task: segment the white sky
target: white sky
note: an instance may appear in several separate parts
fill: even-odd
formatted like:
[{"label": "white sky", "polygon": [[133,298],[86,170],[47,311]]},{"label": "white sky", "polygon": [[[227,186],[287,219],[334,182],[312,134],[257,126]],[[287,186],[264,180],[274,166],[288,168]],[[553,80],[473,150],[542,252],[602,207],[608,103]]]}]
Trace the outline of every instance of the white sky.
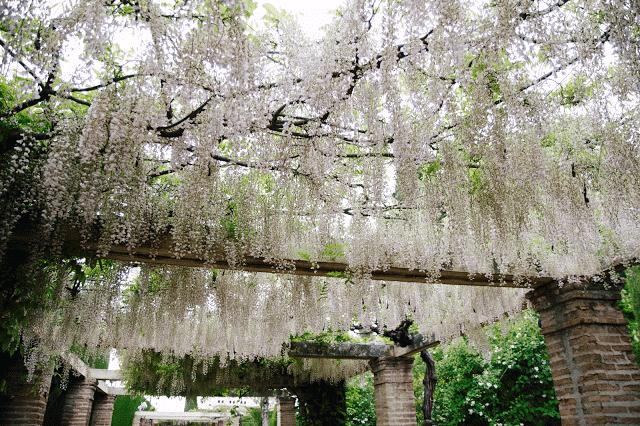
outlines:
[{"label": "white sky", "polygon": [[290,13],[298,18],[298,22],[302,24],[302,27],[306,29],[308,33],[314,35],[320,32],[320,28],[330,22],[332,16],[329,12],[335,10],[346,2],[346,0],[318,0],[314,1],[304,0],[269,0],[271,1],[256,0],[259,5],[256,11],[257,17],[261,17],[264,12],[262,4],[267,3],[272,5],[279,9],[283,9]]}]

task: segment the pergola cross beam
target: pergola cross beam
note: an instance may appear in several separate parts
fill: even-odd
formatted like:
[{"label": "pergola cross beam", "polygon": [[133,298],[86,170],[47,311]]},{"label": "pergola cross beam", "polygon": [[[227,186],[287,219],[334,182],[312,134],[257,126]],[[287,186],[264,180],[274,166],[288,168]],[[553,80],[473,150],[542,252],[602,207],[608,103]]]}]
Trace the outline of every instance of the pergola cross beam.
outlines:
[{"label": "pergola cross beam", "polygon": [[[348,263],[340,258],[329,260],[284,259],[274,262],[261,257],[245,256],[236,263],[230,263],[226,257],[223,243],[218,247],[207,247],[207,253],[183,249],[178,257],[174,250],[175,245],[170,231],[155,237],[153,241],[143,242],[133,248],[124,244],[117,244],[110,246],[108,253],[104,253],[99,243],[100,239],[98,235],[84,239],[76,228],[68,227],[61,232],[64,252],[72,255],[85,256],[89,253],[93,253],[104,259],[151,264],[238,270],[250,272],[258,272],[312,276],[334,277],[342,274],[357,275],[357,271],[350,270]],[[532,277],[526,280],[517,279],[511,275],[495,274],[488,276],[480,274],[472,275],[467,272],[444,268],[434,277],[433,271],[418,270],[405,266],[391,266],[365,274],[374,280],[423,283],[435,281],[442,284],[523,288],[535,288],[553,281],[551,277]],[[38,234],[30,224],[18,223],[9,240],[9,248],[23,251],[36,242]]]},{"label": "pergola cross beam", "polygon": [[315,358],[338,359],[356,359],[369,360],[378,358],[393,357],[408,357],[439,344],[440,342],[433,333],[431,336],[415,335],[413,344],[406,347],[401,347],[393,345],[381,343],[354,343],[344,342],[327,344],[313,341],[291,341],[288,355],[291,358]]}]

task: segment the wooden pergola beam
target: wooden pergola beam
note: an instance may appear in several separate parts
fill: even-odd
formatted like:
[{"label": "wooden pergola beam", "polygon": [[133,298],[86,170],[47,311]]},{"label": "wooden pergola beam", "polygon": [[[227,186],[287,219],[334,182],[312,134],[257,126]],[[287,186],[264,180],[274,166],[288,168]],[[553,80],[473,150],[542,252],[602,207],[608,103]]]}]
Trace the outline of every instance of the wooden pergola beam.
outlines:
[{"label": "wooden pergola beam", "polygon": [[96,369],[98,368],[88,368],[88,373],[87,377],[98,380],[120,381],[124,381],[124,375],[122,370]]},{"label": "wooden pergola beam", "polygon": [[[401,347],[380,342],[368,343],[351,343],[347,342],[326,344],[313,341],[291,341],[288,353],[289,358],[357,359],[362,360],[370,360],[380,358],[398,357],[405,358],[435,346],[441,343],[434,334],[427,336],[419,334],[413,337],[414,344],[406,347]],[[100,390],[106,394],[121,395],[130,394],[125,388],[120,386],[106,386],[103,381],[123,381],[125,378],[122,370],[114,370],[90,368],[74,357],[72,361],[72,368],[87,378],[99,380]],[[252,378],[248,384],[243,381],[230,381],[227,385],[239,387],[252,385],[262,389],[281,389],[295,384],[293,378],[288,376],[278,376],[259,383]]]},{"label": "wooden pergola beam", "polygon": [[318,342],[308,341],[292,341],[287,355],[291,358],[313,358],[336,359],[362,359],[366,360],[384,357],[392,357],[394,346],[382,343],[378,344],[352,343],[334,343],[326,344]]},{"label": "wooden pergola beam", "polygon": [[[82,237],[76,228],[68,228],[62,235],[62,245],[64,252],[72,255],[85,256],[91,253],[96,254],[105,259],[153,264],[238,270],[257,272],[314,276],[335,276],[342,273],[349,275],[353,273],[346,262],[335,260],[326,260],[310,261],[302,259],[287,259],[277,264],[260,257],[246,256],[236,264],[229,263],[222,247],[209,247],[206,252],[186,252],[177,257],[174,251],[175,246],[170,231],[154,239],[156,240],[138,244],[132,249],[124,244],[112,245],[108,253],[101,253],[98,236],[87,239]],[[536,288],[554,280],[549,277],[533,277],[527,281],[515,280],[512,275],[494,275],[490,277],[483,275],[470,276],[468,272],[445,269],[440,270],[439,283],[454,285],[489,286],[520,288]],[[372,271],[370,278],[374,280],[425,283],[433,280],[432,273],[399,266]],[[9,249],[25,250],[39,239],[32,226],[20,223],[14,230],[9,242]]]},{"label": "wooden pergola beam", "polygon": [[291,341],[288,355],[291,358],[314,358],[337,359],[363,359],[368,360],[387,357],[408,357],[429,348],[438,345],[440,342],[433,333],[431,336],[418,335],[414,336],[414,343],[406,347],[401,347],[380,342],[374,343],[353,343],[345,342],[328,344],[312,341]]}]

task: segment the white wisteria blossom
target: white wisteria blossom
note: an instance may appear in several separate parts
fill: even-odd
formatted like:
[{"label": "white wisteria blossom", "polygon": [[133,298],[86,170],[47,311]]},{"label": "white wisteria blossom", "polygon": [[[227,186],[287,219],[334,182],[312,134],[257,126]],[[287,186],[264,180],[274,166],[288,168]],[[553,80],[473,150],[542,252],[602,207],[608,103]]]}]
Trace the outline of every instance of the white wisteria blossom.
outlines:
[{"label": "white wisteria blossom", "polygon": [[[3,51],[2,149],[0,239],[3,254],[12,243],[17,223],[29,222],[36,253],[60,253],[69,234],[104,257],[117,245],[134,253],[143,246],[151,262],[163,263],[158,254],[169,240],[173,259],[195,256],[210,268],[221,262],[241,270],[246,257],[262,259],[277,272],[291,270],[297,260],[346,264],[346,272],[323,278],[157,267],[143,269],[134,292],[125,272],[79,295],[59,295],[69,304],[65,329],[53,316],[42,316],[34,327],[55,348],[79,340],[89,345],[153,349],[186,355],[196,345],[203,355],[278,357],[291,334],[348,328],[352,320],[395,324],[410,315],[425,333],[436,329],[444,340],[523,308],[523,290],[494,287],[457,287],[437,284],[442,270],[459,271],[472,277],[506,277],[522,283],[542,276],[565,281],[597,274],[640,257],[639,8],[636,0],[348,1],[328,26],[322,39],[311,38],[288,14],[269,9],[261,25],[251,18],[256,5],[249,1],[198,0],[163,2],[148,0],[69,1],[52,9],[47,1],[0,1],[0,46]],[[423,283],[397,283],[372,280],[372,272],[393,268],[421,271],[431,278]],[[136,40],[123,43],[122,32]],[[152,291],[156,279],[165,285]]]}]

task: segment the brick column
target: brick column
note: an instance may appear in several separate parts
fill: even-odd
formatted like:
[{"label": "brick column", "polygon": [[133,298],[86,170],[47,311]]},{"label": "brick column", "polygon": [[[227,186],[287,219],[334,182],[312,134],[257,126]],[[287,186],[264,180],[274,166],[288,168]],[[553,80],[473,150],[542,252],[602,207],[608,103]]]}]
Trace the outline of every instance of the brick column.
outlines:
[{"label": "brick column", "polygon": [[23,357],[15,356],[11,358],[6,377],[7,385],[7,395],[0,395],[0,425],[5,426],[42,426],[44,419],[50,387],[51,379],[51,374],[34,374],[34,380],[28,383],[26,379],[28,372],[24,364]]},{"label": "brick column", "polygon": [[88,426],[90,420],[95,392],[97,384],[97,380],[81,378],[81,379],[70,378],[64,407],[61,422],[61,426]]},{"label": "brick column", "polygon": [[277,422],[277,426],[296,426],[296,420],[295,397],[278,397]]},{"label": "brick column", "polygon": [[555,281],[530,292],[527,296],[540,316],[541,325],[546,344],[556,395],[559,401],[563,426],[640,424],[640,370],[633,354],[626,320],[615,304],[620,298],[621,287],[613,285],[607,289],[600,283],[575,283],[560,285]]},{"label": "brick column", "polygon": [[374,377],[375,410],[378,426],[417,426],[417,421],[415,407],[415,402],[412,371],[413,357],[405,358],[379,358],[369,361]]},{"label": "brick column", "polygon": [[114,404],[116,399],[116,395],[110,395],[102,393],[96,393],[93,404],[93,410],[92,410],[90,426],[111,426],[112,418],[114,408]]}]

